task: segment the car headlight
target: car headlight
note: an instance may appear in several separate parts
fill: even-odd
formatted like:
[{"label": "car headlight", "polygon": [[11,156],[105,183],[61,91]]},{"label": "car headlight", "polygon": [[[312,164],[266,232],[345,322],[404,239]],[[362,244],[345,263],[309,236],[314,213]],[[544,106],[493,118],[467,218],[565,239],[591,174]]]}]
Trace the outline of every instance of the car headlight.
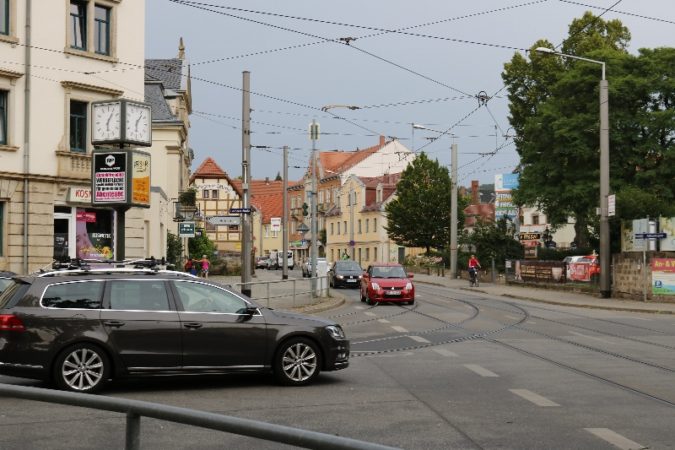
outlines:
[{"label": "car headlight", "polygon": [[380,290],[380,288],[378,284],[374,282],[372,282],[371,285],[373,290]]},{"label": "car headlight", "polygon": [[408,282],[405,287],[405,290],[408,291],[412,290],[413,288],[413,287],[412,283]]},{"label": "car headlight", "polygon": [[345,277],[341,275],[336,275],[336,278],[341,280]]},{"label": "car headlight", "polygon": [[334,339],[346,339],[346,337],[343,330],[342,329],[339,325],[330,325],[332,326],[327,326],[326,329],[329,333]]}]

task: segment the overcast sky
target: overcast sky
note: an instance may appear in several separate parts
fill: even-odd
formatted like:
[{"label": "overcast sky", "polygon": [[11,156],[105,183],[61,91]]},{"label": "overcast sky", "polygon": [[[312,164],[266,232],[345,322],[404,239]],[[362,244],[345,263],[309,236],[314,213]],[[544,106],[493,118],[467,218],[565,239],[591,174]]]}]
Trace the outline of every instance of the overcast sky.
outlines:
[{"label": "overcast sky", "polygon": [[[289,179],[299,180],[305,172],[312,146],[306,129],[313,118],[320,124],[321,136],[317,143],[317,150],[352,150],[376,145],[380,135],[395,137],[412,150],[423,151],[449,167],[451,136],[431,141],[438,133],[412,128],[412,122],[441,132],[450,129],[459,148],[459,184],[468,186],[473,179],[492,184],[495,174],[512,172],[519,158],[509,137],[508,104],[500,73],[515,52],[529,48],[539,37],[558,45],[568,34],[568,24],[588,10],[598,14],[615,4],[602,18],[620,20],[632,31],[631,54],[644,47],[672,46],[675,33],[675,0],[583,0],[579,2],[555,0],[485,0],[481,1],[399,0],[343,0],[336,2],[297,0],[200,0],[189,5],[170,0],[147,0],[146,21],[146,58],[171,58],[177,55],[179,37],[183,37],[192,71],[193,113],[191,117],[190,145],[195,151],[193,170],[207,157],[212,157],[232,177],[241,176],[241,151],[242,71],[251,71],[252,145],[271,147],[252,150],[251,171],[253,178],[275,177],[282,169],[282,146],[290,146]],[[330,105],[354,105],[362,109],[334,108],[322,113],[321,108]],[[483,93],[491,98],[481,108],[475,96]],[[338,42],[351,37],[349,46]]]}]

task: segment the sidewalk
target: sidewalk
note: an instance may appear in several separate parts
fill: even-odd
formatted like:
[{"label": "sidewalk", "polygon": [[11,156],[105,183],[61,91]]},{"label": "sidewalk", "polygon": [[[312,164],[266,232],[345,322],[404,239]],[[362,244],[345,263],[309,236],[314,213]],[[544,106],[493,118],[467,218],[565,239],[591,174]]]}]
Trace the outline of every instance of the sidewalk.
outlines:
[{"label": "sidewalk", "polygon": [[651,302],[645,302],[614,298],[601,298],[593,295],[545,288],[507,284],[481,282],[479,287],[470,287],[468,281],[463,279],[451,279],[446,276],[427,275],[415,273],[413,279],[414,283],[423,283],[470,291],[479,292],[492,295],[557,305],[621,311],[666,314],[675,314],[675,303]]}]

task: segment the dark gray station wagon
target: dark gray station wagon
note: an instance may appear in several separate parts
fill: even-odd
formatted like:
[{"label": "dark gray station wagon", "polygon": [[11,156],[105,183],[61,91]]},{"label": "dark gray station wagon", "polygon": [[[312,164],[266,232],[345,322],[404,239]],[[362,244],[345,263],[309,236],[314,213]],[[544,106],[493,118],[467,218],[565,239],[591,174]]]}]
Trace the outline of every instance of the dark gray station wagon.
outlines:
[{"label": "dark gray station wagon", "polygon": [[349,362],[349,342],[338,324],[324,319],[265,308],[243,295],[225,286],[179,272],[151,270],[108,269],[60,271],[51,272],[37,276],[15,277],[0,295],[0,374],[52,381],[60,388],[81,392],[96,392],[110,379],[125,376],[196,373],[222,373],[242,371],[271,371],[283,385],[305,385],[316,379],[320,372],[345,369]]}]

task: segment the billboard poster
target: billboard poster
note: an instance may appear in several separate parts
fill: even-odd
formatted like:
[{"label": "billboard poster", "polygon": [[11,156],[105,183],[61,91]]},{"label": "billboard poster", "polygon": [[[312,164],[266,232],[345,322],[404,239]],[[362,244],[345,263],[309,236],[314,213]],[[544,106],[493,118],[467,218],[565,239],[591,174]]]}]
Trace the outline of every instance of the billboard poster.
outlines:
[{"label": "billboard poster", "polygon": [[518,188],[518,174],[497,174],[495,177],[495,220],[498,220],[503,217],[506,217],[515,222],[518,214],[518,207],[513,203],[512,190]]},{"label": "billboard poster", "polygon": [[651,260],[652,283],[652,293],[656,295],[675,295],[675,258],[655,258]]},{"label": "billboard poster", "polygon": [[273,232],[277,232],[281,231],[281,218],[277,218],[273,217],[269,220],[271,220],[271,231]]},{"label": "billboard poster", "polygon": [[105,204],[126,203],[127,199],[127,152],[94,152],[92,160],[92,178],[93,204]]},{"label": "billboard poster", "polygon": [[150,154],[143,152],[135,151],[131,153],[132,161],[131,194],[131,203],[137,206],[150,206],[150,193],[151,189],[150,184],[150,173],[151,169],[150,160]]},{"label": "billboard poster", "polygon": [[675,217],[669,218],[661,217],[659,220],[659,231],[666,233],[667,237],[660,240],[660,251],[675,251]]},{"label": "billboard poster", "polygon": [[113,223],[114,223],[112,211],[108,210],[87,209],[77,208],[76,215],[76,257],[83,259],[93,259],[100,260],[113,258]]}]

